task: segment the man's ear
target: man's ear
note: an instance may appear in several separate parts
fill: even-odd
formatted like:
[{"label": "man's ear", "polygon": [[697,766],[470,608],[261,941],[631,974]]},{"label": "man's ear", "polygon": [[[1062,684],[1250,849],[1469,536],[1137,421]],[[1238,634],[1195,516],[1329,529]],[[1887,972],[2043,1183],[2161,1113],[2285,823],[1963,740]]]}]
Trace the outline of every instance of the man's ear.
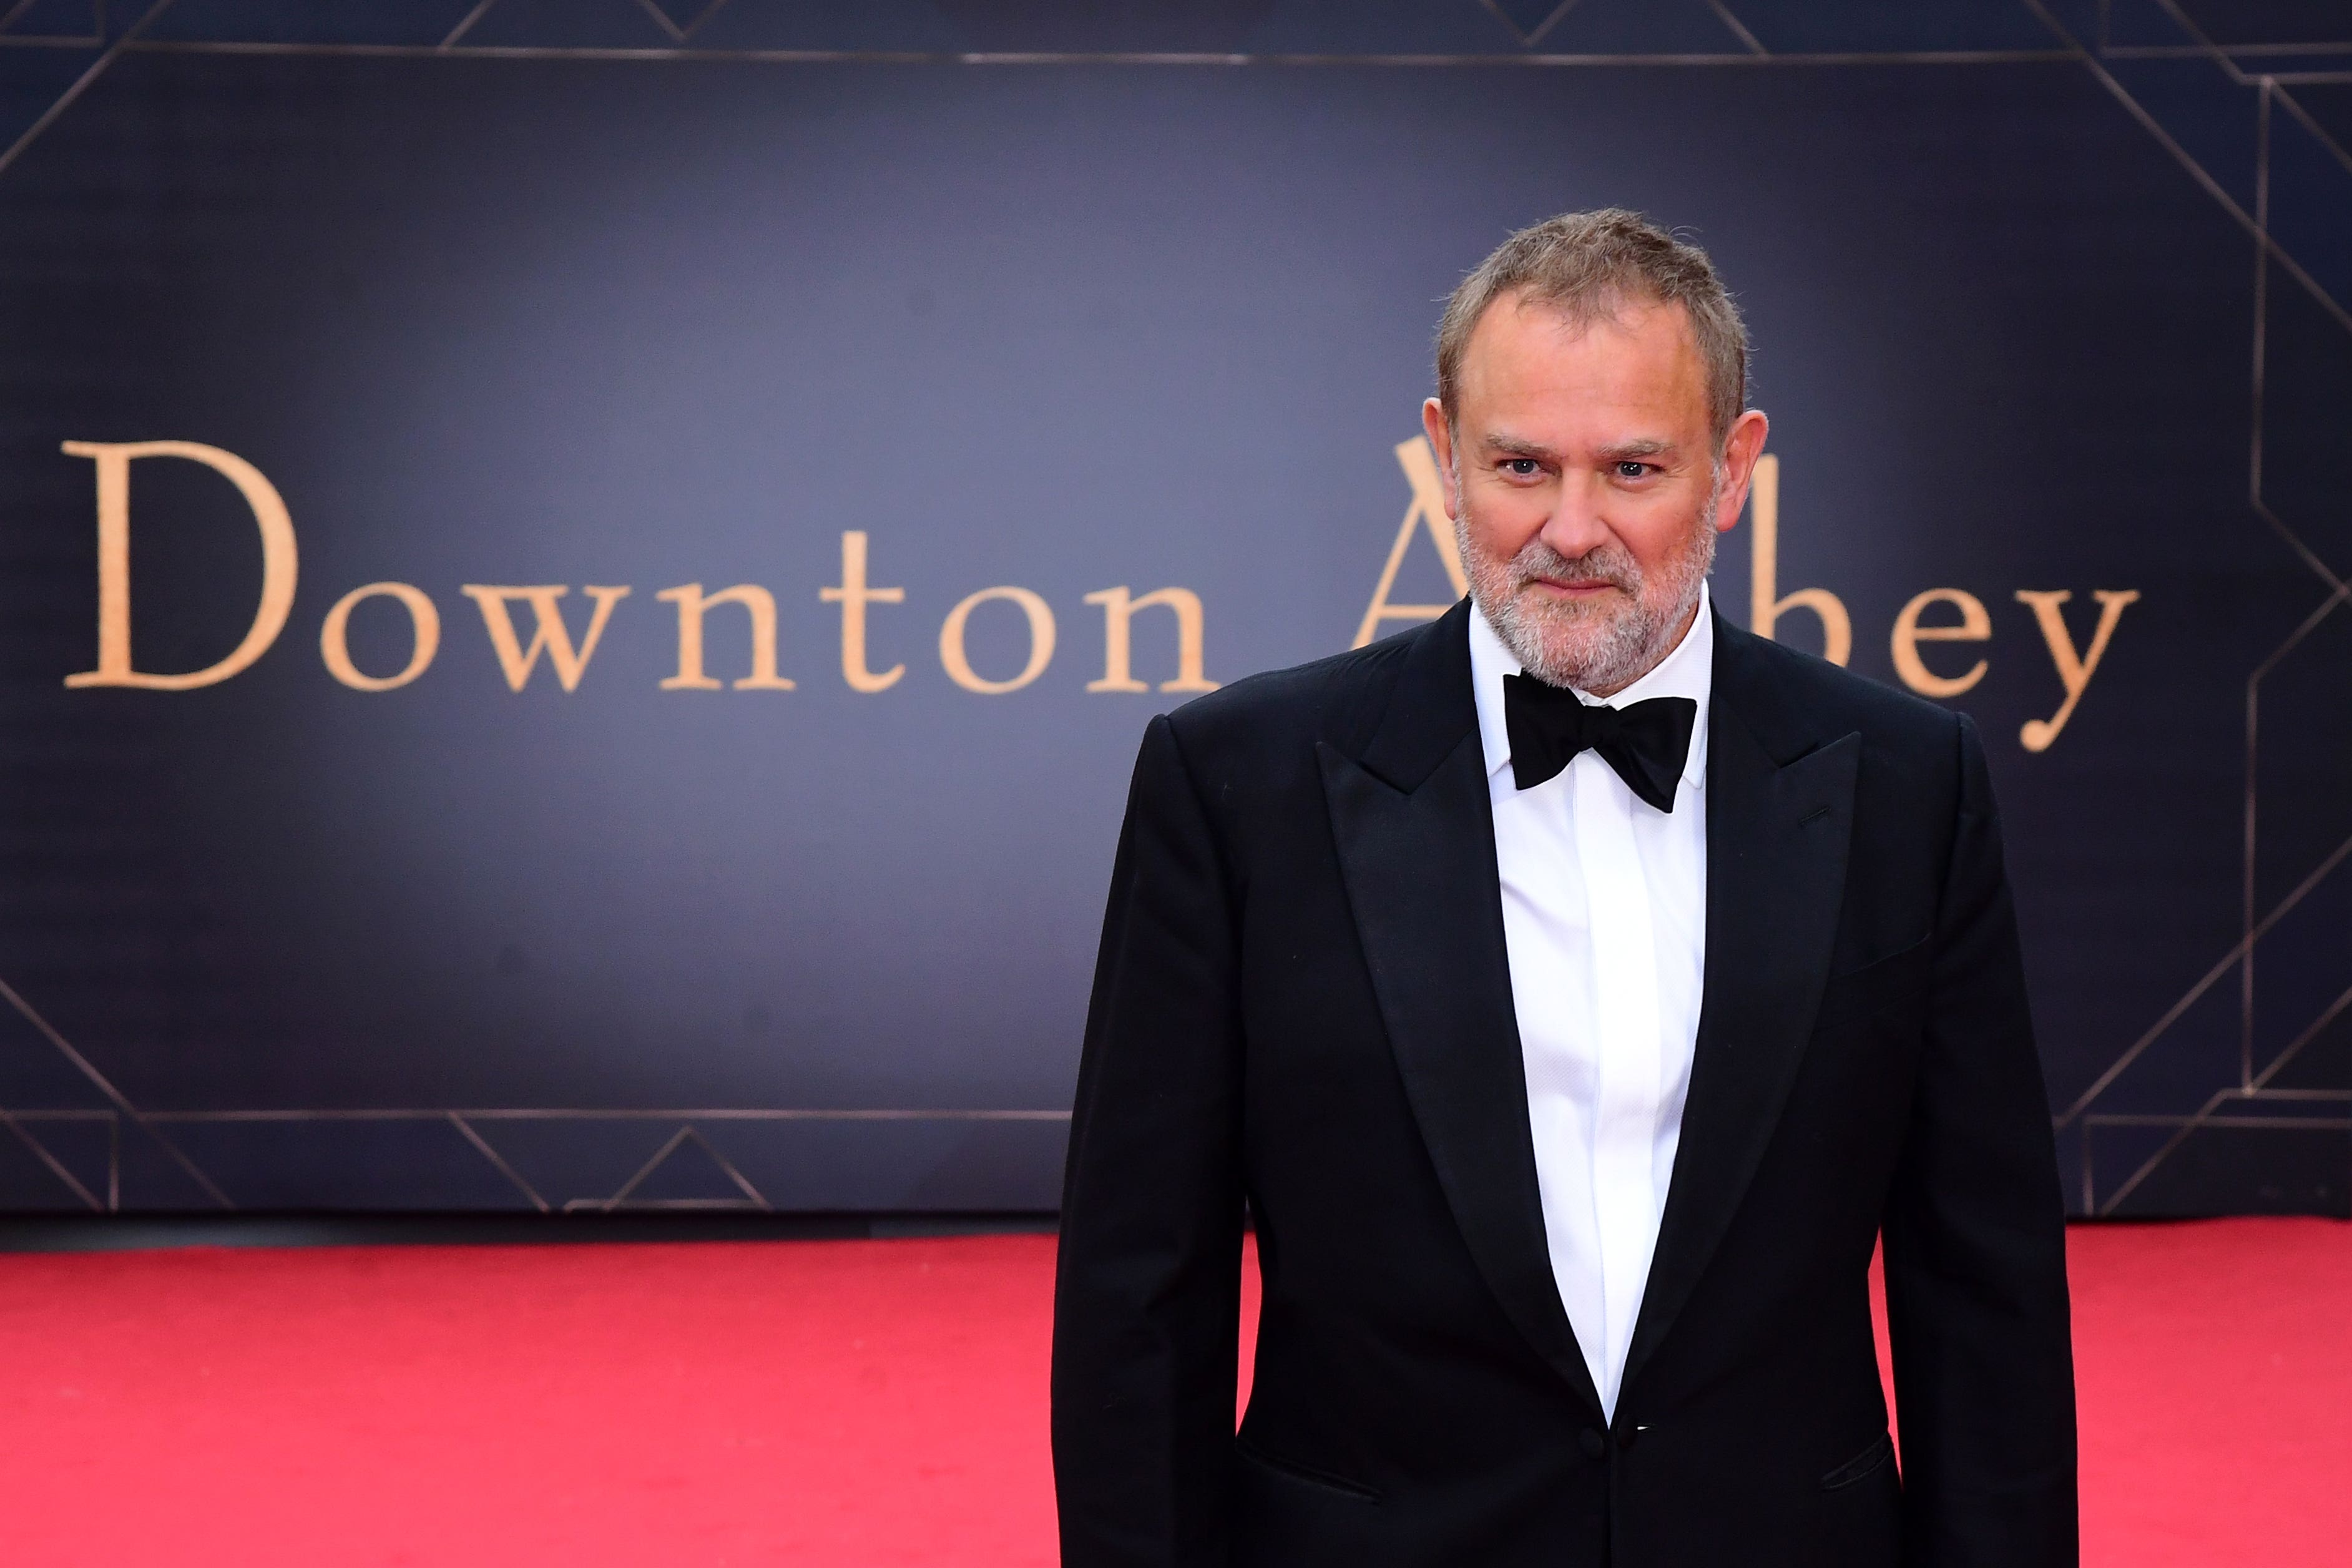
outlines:
[{"label": "man's ear", "polygon": [[1717,532],[1726,532],[1736,525],[1744,509],[1756,462],[1762,453],[1769,430],[1769,420],[1761,411],[1750,409],[1741,415],[1727,436],[1723,460],[1726,467],[1725,480],[1713,523]]},{"label": "man's ear", "polygon": [[1460,512],[1458,473],[1454,459],[1453,431],[1439,400],[1434,396],[1425,399],[1422,411],[1425,435],[1434,458],[1441,479],[1449,520],[1458,519]]}]

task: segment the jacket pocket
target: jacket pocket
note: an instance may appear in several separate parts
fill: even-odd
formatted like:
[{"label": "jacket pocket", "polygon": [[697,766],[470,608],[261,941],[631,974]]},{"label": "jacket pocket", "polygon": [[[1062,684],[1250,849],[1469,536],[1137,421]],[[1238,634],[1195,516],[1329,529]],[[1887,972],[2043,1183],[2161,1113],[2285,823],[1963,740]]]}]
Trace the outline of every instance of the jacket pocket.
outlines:
[{"label": "jacket pocket", "polygon": [[1381,1495],[1375,1489],[1328,1471],[1268,1454],[1245,1439],[1235,1437],[1235,1452],[1241,1459],[1264,1471],[1359,1502],[1371,1504],[1379,1502]]},{"label": "jacket pocket", "polygon": [[1894,1449],[1891,1435],[1883,1432],[1865,1450],[1825,1474],[1820,1483],[1822,1490],[1836,1490],[1854,1484],[1870,1477],[1892,1459]]}]

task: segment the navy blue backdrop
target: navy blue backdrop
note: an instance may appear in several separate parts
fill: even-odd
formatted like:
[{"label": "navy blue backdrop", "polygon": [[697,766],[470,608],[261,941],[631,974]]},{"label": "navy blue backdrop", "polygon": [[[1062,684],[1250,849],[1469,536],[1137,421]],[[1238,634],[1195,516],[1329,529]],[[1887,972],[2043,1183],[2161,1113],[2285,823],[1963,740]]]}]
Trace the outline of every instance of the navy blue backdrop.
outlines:
[{"label": "navy blue backdrop", "polygon": [[1992,742],[2070,1196],[2084,1212],[2346,1211],[2352,1184],[2352,726],[2351,524],[2339,480],[2352,379],[2352,41],[2327,54],[2326,7],[1716,4],[1021,5],[426,0],[408,5],[38,3],[0,29],[0,1198],[7,1206],[1050,1208],[1102,895],[1135,740],[1189,689],[1332,652],[1454,595],[1413,471],[1436,300],[1508,229],[1562,208],[1635,205],[1706,245],[1748,313],[1777,492],[1727,543],[1714,592],[1738,620],[1780,601],[1774,634],[1971,710]]}]

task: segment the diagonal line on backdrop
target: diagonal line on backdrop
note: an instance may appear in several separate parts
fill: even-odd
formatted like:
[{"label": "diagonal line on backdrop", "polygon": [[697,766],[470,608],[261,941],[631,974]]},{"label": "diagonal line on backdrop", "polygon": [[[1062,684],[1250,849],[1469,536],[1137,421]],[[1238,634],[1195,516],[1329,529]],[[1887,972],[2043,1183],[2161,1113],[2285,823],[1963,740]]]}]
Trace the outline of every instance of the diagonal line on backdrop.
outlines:
[{"label": "diagonal line on backdrop", "polygon": [[2157,6],[2168,15],[2179,27],[2191,38],[2194,50],[2218,66],[2239,86],[2252,86],[2252,80],[2226,52],[2220,48],[2175,0],[2153,0]]},{"label": "diagonal line on backdrop", "polygon": [[688,1127],[693,1141],[714,1161],[740,1191],[762,1210],[771,1210],[772,1206],[761,1193],[741,1173],[740,1170],[695,1129]]},{"label": "diagonal line on backdrop", "polygon": [[2253,928],[2237,942],[2129,1048],[2116,1059],[2065,1110],[2053,1119],[2055,1127],[2062,1130],[2082,1114],[2120,1075],[2250,951],[2252,944],[2294,908],[2352,852],[2352,837],[2347,838]]},{"label": "diagonal line on backdrop", "polygon": [[[2254,1095],[2268,1091],[2271,1081],[2308,1045],[2352,1004],[2352,987],[2347,987],[2254,1079],[2247,1092]],[[2335,1098],[2340,1092],[2322,1090],[2312,1098]]]},{"label": "diagonal line on backdrop", "polygon": [[2259,226],[2105,68],[2093,52],[2084,47],[2039,0],[2020,0],[2097,80],[2232,220],[2242,227],[2347,331],[2352,331],[2352,311],[2338,302],[2283,247]]},{"label": "diagonal line on backdrop", "polygon": [[690,1123],[679,1127],[620,1189],[600,1205],[607,1213],[625,1202],[672,1153],[687,1141],[692,1131]]},{"label": "diagonal line on backdrop", "polygon": [[1711,10],[1751,53],[1759,57],[1767,57],[1769,52],[1755,35],[1734,15],[1723,0],[1706,0]]},{"label": "diagonal line on backdrop", "polygon": [[36,1027],[67,1060],[115,1105],[116,1109],[140,1126],[205,1192],[225,1209],[234,1209],[236,1205],[174,1144],[163,1135],[115,1085],[68,1041],[12,987],[0,979],[0,1000],[4,1000]]},{"label": "diagonal line on backdrop", "polygon": [[88,89],[163,12],[173,4],[173,0],[155,0],[147,11],[94,60],[88,68],[4,152],[0,152],[0,174],[4,174],[48,127]]},{"label": "diagonal line on backdrop", "polygon": [[[579,1204],[566,1203],[566,1213],[577,1206],[593,1207],[609,1214],[625,1205],[632,1194],[680,1148],[689,1142],[701,1148],[744,1194],[749,1205],[765,1212],[772,1212],[772,1206],[739,1169],[709,1143],[689,1122],[681,1126],[614,1194],[604,1200],[581,1200]],[[702,1207],[723,1206],[743,1207],[743,1200],[688,1200],[682,1206]]]},{"label": "diagonal line on backdrop", "polygon": [[[2278,89],[2276,76],[2251,77],[2236,63],[2231,52],[2215,44],[2175,0],[2155,0],[2194,41],[2195,50],[2217,63],[2240,86],[2262,85],[2266,100],[2273,97],[2284,102],[2291,114],[2347,172],[2352,172],[2352,153],[2340,144],[2303,109],[2290,95]],[[2341,45],[2286,47],[2329,52],[2352,52],[2352,42]],[[2307,78],[2315,73],[2301,73]]]},{"label": "diagonal line on backdrop", "polygon": [[2309,568],[2340,595],[2347,591],[2347,581],[2337,574],[2275,515],[2265,502],[2256,500],[2252,508]]},{"label": "diagonal line on backdrop", "polygon": [[1480,0],[1482,6],[1504,24],[1525,48],[1531,49],[1561,21],[1575,5],[1579,0],[1562,0],[1532,31],[1523,30],[1496,0]]},{"label": "diagonal line on backdrop", "polygon": [[2262,680],[2340,605],[2352,598],[2352,586],[2337,579],[2258,502],[2257,509],[2335,587],[2248,677],[2246,684],[2246,777],[2242,833],[2243,872],[2242,935],[2238,944],[2144,1036],[2109,1067],[2093,1085],[2054,1124],[2064,1128],[2233,963],[2242,965],[2241,1030],[2242,1079],[2248,1089],[2254,1085],[2252,1065],[2252,954],[2258,939],[2345,854],[2343,847],[2267,919],[2256,923],[2253,879],[2257,804],[2255,766],[2259,690]]},{"label": "diagonal line on backdrop", "polygon": [[478,25],[498,2],[498,0],[479,0],[436,46],[436,52],[452,50]]},{"label": "diagonal line on backdrop", "polygon": [[[2337,55],[2352,53],[2352,41],[2223,47],[2216,44],[2175,0],[2154,0],[2193,41],[2190,45],[2178,47],[2161,46],[2134,49],[2110,48],[2101,51],[2107,58],[2206,58],[2228,73],[2238,86],[2252,86],[2258,80],[2275,82],[2282,79],[2301,83],[2321,83],[2352,79],[2352,72],[2328,71],[2248,74],[2237,60],[2242,56],[2250,59],[2300,55]],[[2313,126],[2313,133],[2329,142],[2325,132]]]},{"label": "diagonal line on backdrop", "polygon": [[682,45],[688,42],[727,4],[729,0],[709,0],[688,21],[681,25],[660,0],[638,0],[638,4],[651,16],[657,25],[675,43]]},{"label": "diagonal line on backdrop", "polygon": [[2277,85],[2277,78],[2267,78],[2272,93],[2276,101],[2285,108],[2308,134],[2315,138],[2348,172],[2352,172],[2352,152],[2337,142],[2323,128],[2292,95]]},{"label": "diagonal line on backdrop", "polygon": [[682,41],[690,39],[724,7],[729,4],[729,0],[708,0],[708,4],[692,20],[685,25],[680,36]]},{"label": "diagonal line on backdrop", "polygon": [[2242,933],[2244,956],[2241,973],[2241,1078],[2247,1089],[2255,1087],[2252,1064],[2255,987],[2255,952],[2253,940],[2255,921],[2259,795],[2258,748],[2261,685],[2267,676],[2352,595],[2352,590],[2340,582],[2276,649],[2251,672],[2245,683],[2244,721],[2244,789],[2242,805]]},{"label": "diagonal line on backdrop", "polygon": [[551,1213],[551,1206],[531,1185],[471,1125],[466,1119],[455,1111],[446,1112],[448,1121],[472,1146],[485,1156],[498,1171],[529,1200],[541,1214]]},{"label": "diagonal line on backdrop", "polygon": [[[2201,1109],[2188,1120],[2116,1190],[2097,1210],[2102,1216],[2110,1215],[2198,1130],[2217,1123],[2215,1113],[2221,1105],[2262,1092],[2269,1080],[2352,1005],[2352,987],[2342,993],[2244,1089],[2223,1089],[2211,1096]],[[2261,1121],[2259,1126],[2290,1124]]]},{"label": "diagonal line on backdrop", "polygon": [[685,43],[688,35],[655,0],[636,0],[639,5],[655,22],[663,32],[676,43]]},{"label": "diagonal line on backdrop", "polygon": [[16,1116],[0,1107],[0,1125],[4,1125],[34,1153],[47,1169],[62,1182],[93,1212],[106,1213],[106,1206],[25,1127]]},{"label": "diagonal line on backdrop", "polygon": [[2251,701],[2255,688],[2265,677],[2338,606],[2352,597],[2352,585],[2339,584],[2248,677],[2248,691]]}]

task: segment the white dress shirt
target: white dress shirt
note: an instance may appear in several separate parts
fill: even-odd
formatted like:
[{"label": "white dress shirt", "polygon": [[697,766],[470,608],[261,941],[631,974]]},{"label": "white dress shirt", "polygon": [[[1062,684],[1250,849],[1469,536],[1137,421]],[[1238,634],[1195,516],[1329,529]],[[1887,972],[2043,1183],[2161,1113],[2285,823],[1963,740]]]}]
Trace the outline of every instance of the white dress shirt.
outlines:
[{"label": "white dress shirt", "polygon": [[1543,785],[1517,790],[1511,767],[1503,679],[1523,670],[1481,613],[1470,616],[1471,667],[1492,805],[1507,952],[1549,1261],[1564,1305],[1605,1410],[1612,1415],[1678,1146],[1702,996],[1706,895],[1705,777],[1713,644],[1710,605],[1703,587],[1696,617],[1678,646],[1638,681],[1604,700],[1616,708],[1661,695],[1691,698],[1698,704],[1692,741],[1670,815],[1638,799],[1605,761],[1588,749]]}]

